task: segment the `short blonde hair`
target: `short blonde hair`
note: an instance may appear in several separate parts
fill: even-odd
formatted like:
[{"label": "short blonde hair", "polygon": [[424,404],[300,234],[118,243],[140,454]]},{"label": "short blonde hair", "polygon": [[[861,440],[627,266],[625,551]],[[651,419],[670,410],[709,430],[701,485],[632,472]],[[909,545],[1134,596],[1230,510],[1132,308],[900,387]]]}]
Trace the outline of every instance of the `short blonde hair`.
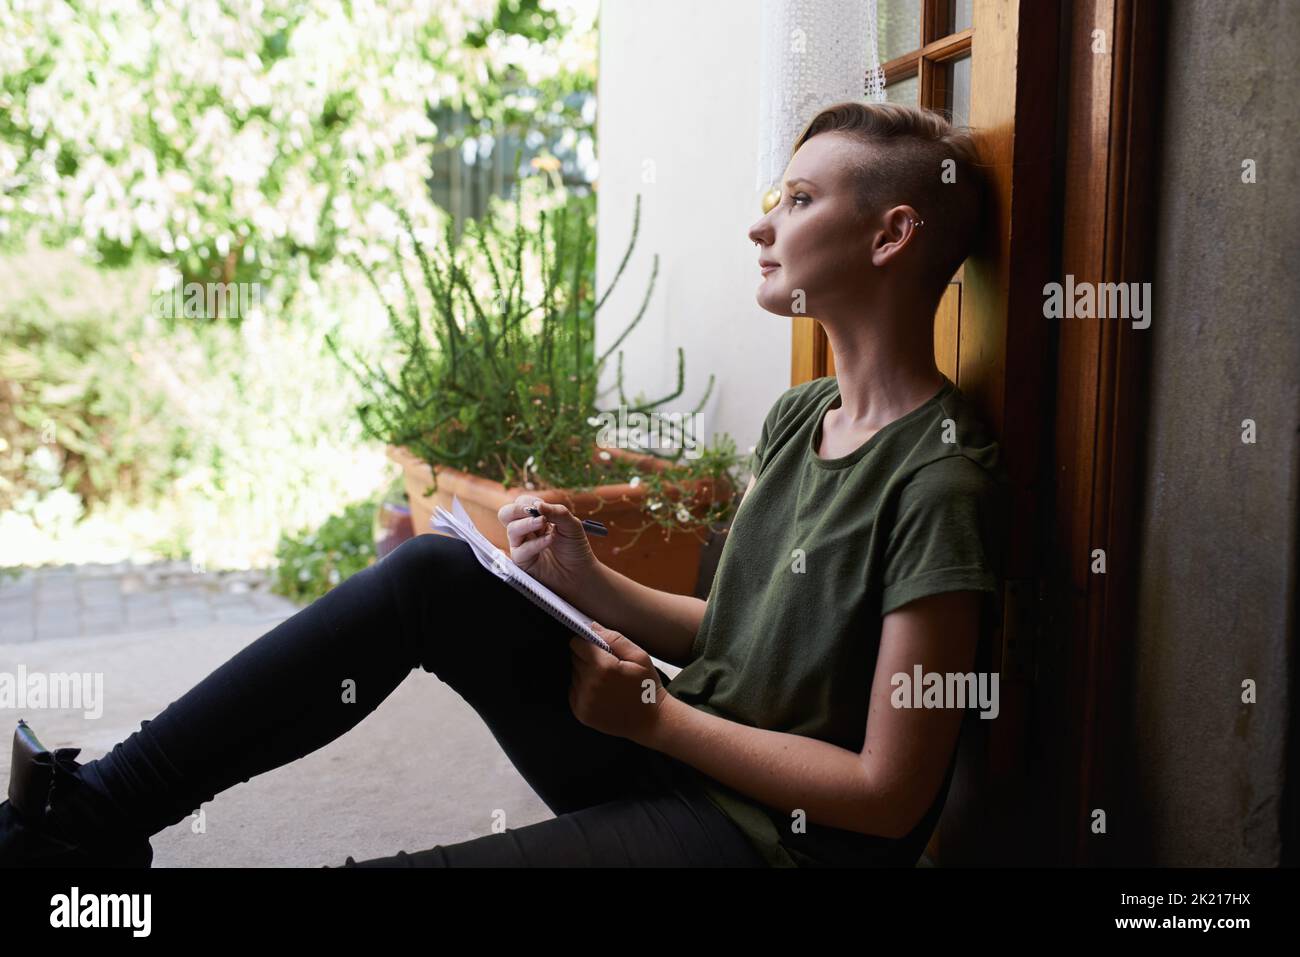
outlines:
[{"label": "short blonde hair", "polygon": [[[853,166],[858,212],[867,217],[899,204],[912,205],[931,228],[926,234],[935,255],[933,269],[928,272],[928,283],[937,298],[978,241],[985,213],[987,187],[970,127],[953,126],[941,113],[925,108],[895,103],[847,101],[829,106],[817,113],[796,139],[791,155],[812,136],[831,131],[847,134],[873,149]],[[953,176],[943,176],[946,167],[952,170]]]}]

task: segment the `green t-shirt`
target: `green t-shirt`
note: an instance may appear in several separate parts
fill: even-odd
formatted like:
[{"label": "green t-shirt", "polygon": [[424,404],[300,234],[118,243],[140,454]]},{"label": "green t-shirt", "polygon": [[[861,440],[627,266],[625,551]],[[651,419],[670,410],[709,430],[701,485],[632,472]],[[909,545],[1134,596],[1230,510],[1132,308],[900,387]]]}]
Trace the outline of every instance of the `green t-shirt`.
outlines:
[{"label": "green t-shirt", "polygon": [[[824,413],[840,406],[838,380],[830,375],[788,389],[767,414],[751,464],[757,480],[731,523],[689,662],[667,686],[671,695],[708,713],[756,727],[818,738],[858,753],[862,749],[883,616],[914,599],[946,591],[975,590],[991,593],[985,604],[986,625],[999,617],[998,579],[1001,574],[1007,486],[997,447],[951,379],[921,406],[884,427],[854,451],[837,459],[818,457]],[[680,762],[680,771],[741,827],[772,866],[916,863],[936,825],[955,766],[955,753],[932,807],[909,836],[897,840],[806,822],[806,833],[793,833],[791,816],[756,801]]]}]

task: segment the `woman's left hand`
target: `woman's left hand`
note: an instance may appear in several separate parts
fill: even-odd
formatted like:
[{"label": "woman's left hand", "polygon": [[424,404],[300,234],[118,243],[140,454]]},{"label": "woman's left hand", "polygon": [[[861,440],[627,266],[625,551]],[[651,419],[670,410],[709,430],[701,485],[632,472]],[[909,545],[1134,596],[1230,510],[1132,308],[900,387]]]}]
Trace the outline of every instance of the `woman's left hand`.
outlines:
[{"label": "woman's left hand", "polygon": [[648,654],[623,635],[592,622],[590,626],[611,647],[611,655],[576,634],[571,638],[572,678],[569,699],[572,712],[581,723],[598,731],[644,744],[650,739],[661,712],[660,705],[668,695]]}]

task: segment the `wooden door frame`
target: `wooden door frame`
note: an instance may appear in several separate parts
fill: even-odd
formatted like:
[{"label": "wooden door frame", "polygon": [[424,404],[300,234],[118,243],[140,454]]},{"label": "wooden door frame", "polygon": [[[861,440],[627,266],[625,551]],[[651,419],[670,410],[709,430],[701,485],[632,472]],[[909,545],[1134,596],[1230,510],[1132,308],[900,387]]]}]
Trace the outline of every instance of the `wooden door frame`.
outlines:
[{"label": "wooden door frame", "polygon": [[[1053,461],[1056,491],[1050,573],[1053,642],[1046,644],[1044,690],[1058,689],[1061,706],[1048,726],[1066,744],[1053,777],[1058,785],[1057,820],[1048,824],[1044,837],[1061,836],[1053,855],[1064,863],[1102,865],[1115,862],[1106,836],[1093,830],[1095,811],[1117,814],[1128,800],[1106,759],[1106,743],[1123,735],[1121,702],[1130,698],[1139,558],[1140,471],[1147,408],[1150,331],[1119,319],[1059,320]],[[1064,149],[1060,275],[1091,282],[1153,282],[1158,135],[1163,71],[1164,0],[1077,0],[1070,7],[1066,92],[1069,134]],[[1092,552],[1105,550],[1105,573],[1093,573]],[[1096,52],[1097,29],[1108,40],[1104,53]]]},{"label": "wooden door frame", "polygon": [[959,762],[942,819],[929,851],[940,865],[1015,861],[1031,856],[1034,840],[1024,827],[1025,803],[1032,792],[1028,737],[1033,713],[1032,614],[1039,589],[1042,517],[1050,503],[1043,493],[1050,420],[1052,330],[1042,321],[1042,289],[1053,271],[1053,222],[1051,218],[1057,114],[1060,16],[1055,4],[1033,0],[975,0],[973,20],[970,120],[992,196],[984,237],[965,264],[959,328],[957,383],[999,439],[1012,491],[1012,510],[1004,588],[1004,624],[981,651],[975,668],[1000,672],[998,721],[967,717],[960,744]]},{"label": "wooden door frame", "polygon": [[[1161,0],[975,0],[972,36],[971,118],[995,198],[986,235],[965,267],[959,334],[959,386],[973,401],[1002,443],[1014,499],[1004,599],[1004,626],[977,667],[999,668],[1001,713],[997,722],[967,721],[949,801],[929,853],[940,864],[993,863],[1087,864],[1103,861],[1089,827],[1093,808],[1113,806],[1114,782],[1100,756],[1118,715],[1105,707],[1127,676],[1122,655],[1131,639],[1137,566],[1134,535],[1147,361],[1145,332],[1115,320],[1048,320],[1043,316],[1044,284],[1071,273],[1081,282],[1151,281],[1154,196],[1155,136],[1163,13]],[[815,318],[793,317],[791,384],[834,373],[827,338]],[[1091,574],[1092,548],[1107,548],[1107,574]],[[1094,52],[1094,30],[1105,32],[1106,53]]]}]

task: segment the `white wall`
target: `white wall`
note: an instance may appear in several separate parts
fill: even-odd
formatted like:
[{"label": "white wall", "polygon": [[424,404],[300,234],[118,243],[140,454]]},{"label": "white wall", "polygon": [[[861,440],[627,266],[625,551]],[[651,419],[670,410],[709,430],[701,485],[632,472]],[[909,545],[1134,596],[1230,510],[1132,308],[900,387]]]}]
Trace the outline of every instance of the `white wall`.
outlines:
[{"label": "white wall", "polygon": [[[743,454],[756,442],[765,413],[790,383],[790,320],[762,311],[753,299],[760,280],[757,251],[746,232],[761,215],[761,194],[754,186],[758,130],[759,4],[753,0],[601,0],[597,130],[598,192],[597,288],[603,293],[617,270],[630,238],[637,191],[642,194],[640,227],[635,248],[620,282],[597,316],[597,351],[602,353],[630,323],[644,298],[655,252],[659,255],[659,273],[645,317],[623,342],[625,392],[631,400],[640,389],[650,400],[672,392],[676,381],[676,346],[685,352],[685,392],[659,411],[687,412],[701,400],[711,371],[716,377],[713,392],[702,410],[703,435],[729,431]],[[602,387],[615,383],[617,353],[611,354]],[[604,409],[617,405],[616,390],[601,398]]]}]

